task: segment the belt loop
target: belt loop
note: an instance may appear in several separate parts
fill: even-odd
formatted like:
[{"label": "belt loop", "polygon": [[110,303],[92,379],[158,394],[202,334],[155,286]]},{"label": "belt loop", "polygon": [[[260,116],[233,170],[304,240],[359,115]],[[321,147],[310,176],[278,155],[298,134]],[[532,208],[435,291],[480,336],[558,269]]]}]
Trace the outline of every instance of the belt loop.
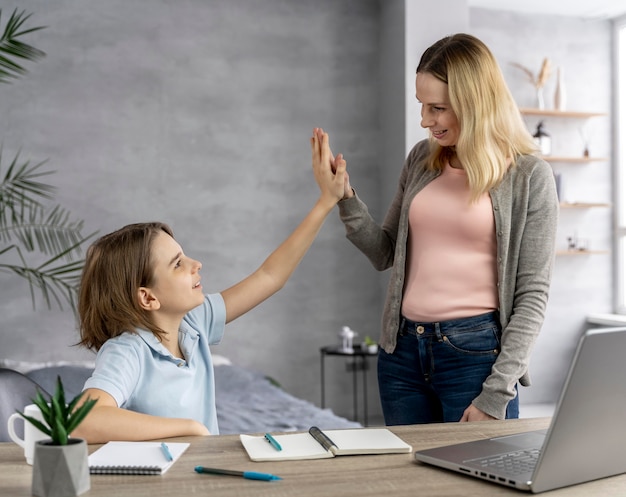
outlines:
[{"label": "belt loop", "polygon": [[406,317],[405,319],[402,315],[400,322],[398,333],[399,336],[404,336],[405,334],[405,329]]},{"label": "belt loop", "polygon": [[443,336],[441,332],[440,326],[440,322],[435,322],[434,325],[435,333],[439,342],[442,342],[443,340]]}]

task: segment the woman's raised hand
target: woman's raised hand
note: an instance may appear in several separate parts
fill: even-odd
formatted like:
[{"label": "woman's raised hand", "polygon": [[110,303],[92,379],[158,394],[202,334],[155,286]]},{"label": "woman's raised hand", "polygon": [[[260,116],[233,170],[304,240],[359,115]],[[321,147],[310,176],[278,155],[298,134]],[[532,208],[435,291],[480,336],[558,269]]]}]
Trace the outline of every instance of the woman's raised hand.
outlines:
[{"label": "woman's raised hand", "polygon": [[312,138],[311,136],[312,159],[315,176],[319,186],[323,188],[320,180],[324,178],[324,175],[331,174],[333,179],[333,188],[335,188],[338,180],[342,180],[342,194],[337,200],[353,197],[354,193],[350,185],[349,176],[346,169],[347,165],[341,153],[334,156],[330,147],[328,134],[321,128],[314,128]]}]

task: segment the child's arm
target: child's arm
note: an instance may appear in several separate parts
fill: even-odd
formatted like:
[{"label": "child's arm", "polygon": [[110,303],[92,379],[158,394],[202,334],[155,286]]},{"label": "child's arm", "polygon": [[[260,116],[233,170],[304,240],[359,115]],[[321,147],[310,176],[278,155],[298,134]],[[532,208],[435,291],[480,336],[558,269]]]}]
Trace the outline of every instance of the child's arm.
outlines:
[{"label": "child's arm", "polygon": [[189,419],[160,417],[139,413],[118,407],[112,396],[100,389],[86,389],[81,400],[85,400],[89,397],[98,401],[84,420],[72,433],[72,437],[85,439],[89,443],[103,443],[113,440],[139,441],[182,436],[209,435],[208,429],[202,424],[194,420]]},{"label": "child's arm", "polygon": [[314,175],[320,189],[320,196],[315,205],[301,223],[279,247],[275,249],[256,271],[242,281],[222,292],[226,308],[226,322],[230,322],[248,311],[275,293],[282,288],[310,247],[322,226],[325,219],[337,203],[344,195],[344,181],[346,173],[346,163],[340,155],[335,159],[334,170],[331,166],[328,135],[315,129],[311,139],[312,163]]}]

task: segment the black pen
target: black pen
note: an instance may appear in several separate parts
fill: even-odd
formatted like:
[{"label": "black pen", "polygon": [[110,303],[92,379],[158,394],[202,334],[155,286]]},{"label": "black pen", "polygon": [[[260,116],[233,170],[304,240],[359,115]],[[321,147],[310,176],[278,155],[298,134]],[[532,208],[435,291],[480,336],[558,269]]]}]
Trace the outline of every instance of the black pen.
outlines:
[{"label": "black pen", "polygon": [[200,466],[196,466],[194,470],[198,473],[213,474],[218,475],[235,476],[242,477],[247,479],[256,480],[269,481],[282,480],[282,478],[278,476],[266,473],[255,472],[249,471],[241,471],[229,470],[213,468],[209,468]]},{"label": "black pen", "polygon": [[309,429],[309,432],[314,439],[328,451],[332,451],[333,447],[337,451],[337,445],[325,434],[318,428],[318,427],[314,426]]}]

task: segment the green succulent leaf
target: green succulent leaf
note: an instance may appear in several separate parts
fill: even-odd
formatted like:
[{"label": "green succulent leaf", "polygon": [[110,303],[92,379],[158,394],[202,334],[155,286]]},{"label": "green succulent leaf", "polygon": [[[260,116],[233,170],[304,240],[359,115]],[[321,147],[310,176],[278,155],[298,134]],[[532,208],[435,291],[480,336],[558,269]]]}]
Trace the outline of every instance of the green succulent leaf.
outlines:
[{"label": "green succulent leaf", "polygon": [[72,413],[68,420],[67,427],[67,432],[69,433],[73,432],[84,419],[97,402],[97,399],[88,398],[81,406]]},{"label": "green succulent leaf", "polygon": [[78,402],[82,399],[83,393],[81,393],[66,403],[64,387],[60,376],[57,376],[55,393],[47,400],[39,390],[32,402],[38,406],[42,413],[43,422],[17,411],[21,416],[51,438],[54,445],[67,445],[71,433],[75,430],[88,414],[95,405],[98,399],[88,399],[78,407]]},{"label": "green succulent leaf", "polygon": [[24,419],[32,424],[38,429],[44,433],[52,438],[52,432],[48,426],[37,419],[17,411]]}]

